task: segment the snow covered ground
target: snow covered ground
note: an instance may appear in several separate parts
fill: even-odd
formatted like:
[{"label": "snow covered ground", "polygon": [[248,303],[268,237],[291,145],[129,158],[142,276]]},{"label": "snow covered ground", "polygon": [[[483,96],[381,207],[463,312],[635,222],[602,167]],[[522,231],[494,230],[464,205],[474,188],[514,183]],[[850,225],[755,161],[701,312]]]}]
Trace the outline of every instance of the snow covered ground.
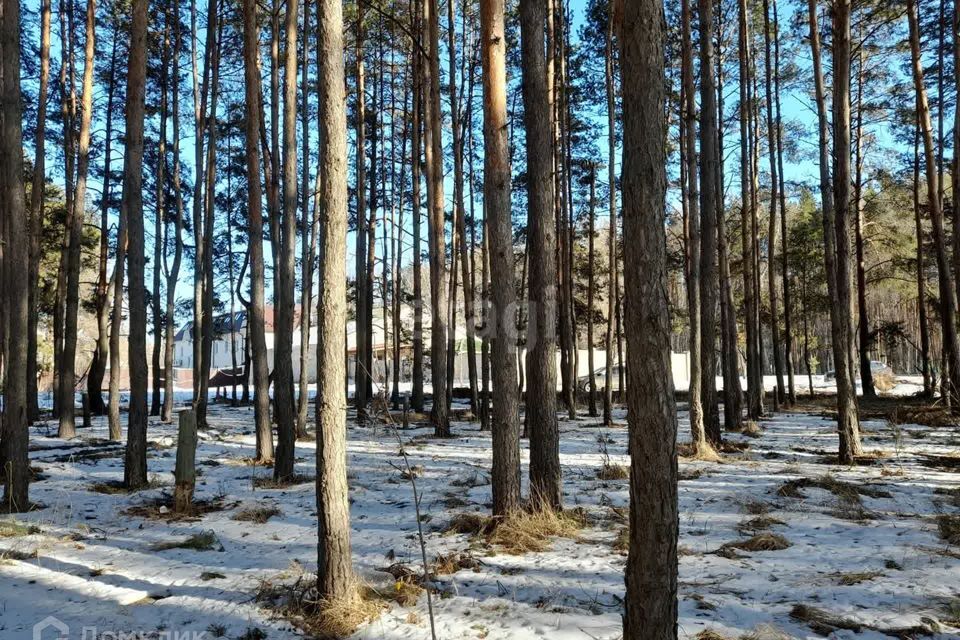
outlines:
[{"label": "snow covered ground", "polygon": [[[680,461],[680,635],[688,639],[709,628],[731,639],[756,632],[756,637],[820,637],[812,627],[790,616],[796,605],[809,605],[837,617],[850,629],[833,631],[836,638],[960,637],[960,549],[939,538],[937,515],[960,513],[960,428],[866,422],[864,448],[877,454],[873,463],[851,468],[835,465],[835,424],[814,409],[809,413],[782,413],[763,421],[760,437],[725,434],[731,444],[750,445],[747,450],[725,454],[723,463]],[[252,409],[212,406],[209,429],[201,433],[197,497],[221,508],[190,520],[149,519],[132,507],[148,505],[172,490],[175,427],[151,421],[149,469],[158,486],[135,494],[95,492],[92,485],[122,480],[122,448],[106,441],[106,424],[101,420],[71,443],[55,438],[55,425],[33,429],[30,454],[39,474],[30,496],[44,507],[14,520],[0,515],[0,639],[32,638],[34,625],[51,615],[70,628],[68,638],[116,638],[121,634],[174,638],[194,632],[234,639],[259,628],[269,639],[300,637],[296,631],[254,599],[262,583],[290,581],[316,565],[315,492],[311,482],[285,488],[257,486],[272,470],[247,464],[254,451]],[[555,539],[549,551],[513,556],[459,534],[442,533],[453,516],[465,512],[490,512],[490,438],[474,423],[456,422],[454,439],[434,440],[425,426],[400,431],[411,465],[423,466],[419,479],[429,558],[460,551],[475,558],[477,566],[438,577],[434,603],[438,638],[548,638],[555,640],[619,637],[625,555],[615,547],[628,499],[627,480],[597,479],[604,463],[627,465],[625,415],[617,414],[618,427],[604,429],[594,417],[562,422],[561,448],[566,506],[585,508],[591,523],[574,539]],[[373,587],[393,588],[393,577],[378,570],[399,562],[418,570],[419,551],[410,483],[402,478],[397,433],[383,424],[362,427],[350,422],[349,451],[354,561],[358,574]],[[424,594],[411,606],[392,605],[379,619],[358,630],[357,639],[430,638]],[[217,537],[212,551],[155,547],[209,530]],[[262,525],[235,519],[244,508],[273,505],[279,512]],[[297,443],[297,473],[314,474],[314,443]],[[779,534],[789,547],[755,552],[724,545],[754,538],[784,547],[783,540],[767,534]],[[680,440],[688,439],[686,415],[681,413]],[[53,623],[39,637],[57,637]]]}]

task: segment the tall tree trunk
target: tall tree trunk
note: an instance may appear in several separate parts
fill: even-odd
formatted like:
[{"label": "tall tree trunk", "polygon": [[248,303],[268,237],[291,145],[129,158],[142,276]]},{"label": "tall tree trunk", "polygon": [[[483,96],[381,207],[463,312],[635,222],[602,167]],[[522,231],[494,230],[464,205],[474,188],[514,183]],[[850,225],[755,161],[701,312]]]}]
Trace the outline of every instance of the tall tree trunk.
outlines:
[{"label": "tall tree trunk", "polygon": [[759,302],[757,295],[758,274],[756,269],[753,240],[756,235],[752,223],[756,216],[754,201],[756,191],[753,186],[753,155],[751,151],[751,118],[752,102],[750,96],[751,72],[750,61],[751,51],[747,0],[738,0],[740,81],[741,189],[741,239],[743,260],[747,372],[747,407],[749,418],[757,420],[763,412],[763,394],[761,364],[759,353],[761,340],[757,309]]},{"label": "tall tree trunk", "polygon": [[[306,436],[309,385],[309,344],[311,324],[312,293],[319,218],[319,171],[314,189],[314,205],[312,217],[309,212],[309,143],[308,78],[310,15],[310,2],[304,2],[304,8],[301,77],[302,90],[301,103],[302,153],[303,160],[301,179],[301,216],[303,231],[301,247],[302,256],[300,342],[296,432],[299,439]],[[319,74],[322,61],[318,54],[317,61],[317,73]]]},{"label": "tall tree trunk", "polygon": [[421,158],[422,134],[423,82],[421,45],[423,32],[421,0],[412,0],[410,21],[413,26],[411,49],[411,65],[413,74],[411,162],[411,195],[413,243],[413,283],[414,295],[413,342],[413,358],[411,406],[416,412],[422,412],[424,408],[424,386],[423,363],[424,358],[423,337],[423,320],[421,227],[420,196]]},{"label": "tall tree trunk", "polygon": [[773,63],[769,0],[764,0],[763,9],[764,13],[765,77],[767,136],[771,182],[768,233],[768,262],[767,271],[770,308],[771,347],[773,353],[776,384],[774,395],[774,410],[778,410],[780,405],[786,403],[786,389],[784,383],[784,368],[780,337],[776,259],[776,237],[778,229],[777,218],[780,185],[777,158],[777,124],[774,118]]},{"label": "tall tree trunk", "polygon": [[368,298],[366,272],[367,244],[366,164],[366,112],[364,46],[364,9],[363,0],[358,0],[357,33],[355,47],[356,71],[356,149],[355,157],[356,165],[356,222],[355,281],[356,285],[355,334],[356,343],[354,377],[354,395],[358,421],[362,423],[366,417],[367,393],[371,373],[367,367],[368,335],[366,330],[367,304]]},{"label": "tall tree trunk", "polygon": [[65,313],[63,357],[61,377],[61,406],[58,437],[71,438],[76,436],[74,410],[76,349],[78,326],[80,275],[80,246],[85,215],[86,184],[89,166],[89,151],[91,132],[93,97],[93,80],[95,45],[95,0],[88,0],[86,13],[85,46],[85,61],[82,94],[82,115],[78,141],[77,176],[73,200],[74,209],[71,217]]},{"label": "tall tree trunk", "polygon": [[431,326],[432,422],[436,436],[443,437],[450,435],[446,364],[447,356],[447,278],[442,154],[439,63],[439,30],[436,0],[423,0],[424,58],[423,70],[425,150],[425,164],[427,176],[429,253],[432,322]]},{"label": "tall tree trunk", "polygon": [[871,338],[868,315],[864,250],[864,236],[863,165],[864,161],[863,142],[863,115],[864,49],[865,41],[861,38],[858,47],[859,51],[857,71],[856,124],[856,142],[855,149],[853,195],[852,201],[854,208],[853,212],[857,291],[859,364],[862,390],[862,395],[866,398],[876,397],[871,366]]},{"label": "tall tree trunk", "polygon": [[553,159],[551,121],[551,105],[548,64],[544,51],[544,23],[547,17],[547,0],[530,0],[520,5],[521,53],[523,84],[524,122],[526,130],[527,182],[529,252],[529,300],[536,302],[527,329],[527,392],[526,403],[527,425],[530,441],[530,494],[536,508],[559,509],[562,505],[561,468],[559,462],[559,435],[556,408],[556,354],[557,284],[555,255],[557,247],[552,170]]},{"label": "tall tree trunk", "polygon": [[588,266],[587,323],[587,351],[589,383],[588,410],[590,417],[598,416],[594,352],[595,347],[594,330],[595,302],[595,261],[596,189],[596,164],[590,164],[589,169],[588,237]]},{"label": "tall tree trunk", "polygon": [[124,485],[131,490],[147,485],[147,465],[146,454],[147,418],[146,307],[144,277],[144,225],[142,188],[145,98],[147,16],[148,0],[133,0],[126,98],[126,136],[125,141],[123,192],[121,207],[129,225],[129,247],[128,260],[130,277],[129,294],[130,319],[129,339],[130,399],[124,473]]},{"label": "tall tree trunk", "polygon": [[913,184],[912,193],[916,235],[916,265],[918,318],[920,338],[921,371],[923,378],[924,396],[932,397],[935,382],[931,379],[929,325],[927,314],[926,289],[926,276],[924,246],[924,240],[920,204],[920,154],[919,150],[920,140],[919,109],[916,109],[914,133]]},{"label": "tall tree trunk", "polygon": [[[715,445],[720,445],[721,439],[718,400],[716,385],[717,361],[716,354],[718,225],[717,221],[718,167],[720,160],[717,143],[717,114],[713,41],[713,0],[700,0],[698,4],[700,23],[701,108],[700,125],[700,189],[699,193],[700,237],[700,255],[692,255],[692,261],[700,261],[699,271],[700,345],[701,356],[700,377],[701,404],[706,437]],[[691,50],[689,63],[690,67],[688,85],[688,111],[695,112],[695,104]],[[688,148],[694,149],[695,126],[690,126]],[[695,165],[690,165],[691,179],[695,180]],[[692,118],[696,114],[688,113],[687,117]]]},{"label": "tall tree trunk", "polygon": [[[607,116],[607,155],[609,218],[608,223],[608,272],[607,295],[607,319],[605,341],[605,359],[603,401],[603,424],[610,427],[613,423],[612,416],[613,392],[612,383],[613,371],[614,333],[617,291],[617,217],[616,152],[616,101],[613,35],[614,29],[613,0],[609,1],[607,27],[605,42],[605,85]],[[618,366],[622,368],[622,363],[617,359]]]},{"label": "tall tree trunk", "polygon": [[[724,428],[730,431],[740,431],[742,418],[743,394],[739,371],[738,335],[730,272],[726,226],[724,163],[724,137],[723,126],[718,125],[724,121],[723,78],[723,52],[724,14],[722,8],[717,14],[716,43],[717,58],[716,71],[717,120],[718,124],[716,128],[717,147],[715,153],[716,161],[715,198],[716,202],[717,246],[721,317],[721,343],[723,351],[722,361],[724,388]],[[701,17],[708,14],[701,12]]]},{"label": "tall tree trunk", "polygon": [[280,481],[292,478],[294,471],[296,420],[292,358],[292,345],[294,322],[295,256],[298,176],[297,171],[297,58],[298,1],[292,0],[287,4],[285,22],[286,44],[284,78],[283,141],[283,208],[280,262],[275,266],[279,271],[280,290],[277,295],[277,308],[275,334],[274,385],[278,439],[273,479]]},{"label": "tall tree trunk", "polygon": [[960,400],[960,351],[958,344],[956,325],[956,294],[947,254],[942,211],[939,205],[938,192],[939,184],[934,150],[930,115],[923,74],[920,47],[920,40],[916,1],[908,0],[907,6],[913,74],[917,98],[919,124],[924,148],[928,201],[939,275],[943,346],[950,376],[948,390],[954,408]]},{"label": "tall tree trunk", "polygon": [[337,0],[321,0],[318,10],[318,48],[323,61],[318,79],[320,86],[319,122],[320,137],[324,144],[318,169],[321,174],[322,230],[318,306],[318,361],[316,418],[318,438],[317,451],[318,541],[318,596],[328,601],[346,598],[353,584],[350,545],[349,505],[346,466],[346,409],[341,385],[344,378],[343,361],[334,356],[344,350],[345,300],[345,239],[347,231],[347,184],[346,117],[344,109],[344,92],[342,4]]},{"label": "tall tree trunk", "polygon": [[[181,187],[180,164],[180,120],[179,97],[179,73],[174,73],[172,83],[173,171],[173,184],[175,195],[174,248],[173,262],[167,274],[165,309],[164,370],[164,400],[160,418],[165,422],[171,422],[173,417],[174,393],[174,352],[176,327],[175,316],[176,289],[182,261],[183,245],[182,237],[184,216],[184,205]],[[180,0],[174,0],[174,31],[173,68],[178,70],[182,41],[180,14]]]},{"label": "tall tree trunk", "polygon": [[262,124],[260,102],[262,97],[258,64],[259,37],[256,0],[243,0],[243,43],[245,102],[245,147],[247,178],[247,193],[248,237],[251,295],[248,310],[249,343],[252,350],[254,389],[254,406],[256,429],[256,457],[259,462],[267,463],[273,460],[274,451],[270,413],[268,353],[265,338],[265,273],[263,249],[262,191],[259,135]]},{"label": "tall tree trunk", "polygon": [[[466,240],[466,214],[464,204],[464,137],[461,124],[461,118],[456,81],[456,52],[455,39],[454,0],[448,0],[448,43],[449,65],[448,79],[451,108],[451,124],[453,144],[454,184],[454,203],[456,223],[456,233],[459,238],[459,256],[464,296],[464,320],[466,329],[470,401],[471,411],[475,416],[478,410],[478,381],[476,364],[474,294],[470,285],[471,275],[468,246]],[[470,114],[468,105],[466,112],[468,124]],[[453,256],[454,264],[452,268],[456,268],[457,256]],[[472,100],[472,95],[468,93],[466,101]]]},{"label": "tall tree trunk", "polygon": [[156,173],[157,200],[156,205],[154,235],[154,251],[152,267],[153,284],[152,291],[152,310],[154,327],[151,363],[152,379],[152,391],[150,415],[159,416],[161,411],[161,381],[163,374],[161,367],[161,352],[164,322],[161,310],[161,275],[162,263],[166,255],[165,245],[166,231],[166,140],[167,132],[170,35],[169,1],[164,4],[165,17],[161,50],[160,89],[160,126],[158,134],[158,159]]},{"label": "tall tree trunk", "polygon": [[774,51],[774,96],[776,112],[776,146],[779,183],[779,199],[781,234],[781,256],[784,315],[784,346],[788,393],[787,400],[790,405],[794,405],[796,401],[794,374],[791,296],[791,287],[789,286],[788,243],[786,208],[785,180],[783,166],[783,133],[780,92],[780,44],[777,0],[772,0],[774,27],[773,35]]},{"label": "tall tree trunk", "polygon": [[[691,27],[691,15],[690,0],[681,0],[682,25],[681,72],[682,156],[682,167],[686,183],[687,237],[686,257],[687,269],[687,295],[689,322],[690,373],[689,378],[689,408],[691,436],[695,456],[706,453],[707,443],[703,406],[701,402],[702,377],[701,326],[701,301],[700,271],[701,265],[700,220],[696,139],[697,135],[695,89]],[[705,176],[714,168],[704,165]]]},{"label": "tall tree trunk", "polygon": [[831,307],[832,335],[837,387],[838,425],[840,442],[839,459],[842,464],[851,464],[860,453],[859,421],[852,367],[851,337],[852,311],[850,300],[849,246],[850,242],[849,189],[850,128],[849,107],[850,0],[839,0],[833,7],[833,39],[834,89],[833,93],[834,161],[833,181],[834,189],[831,194],[828,158],[829,148],[827,129],[826,102],[820,65],[819,33],[813,35],[816,28],[816,0],[810,0],[811,46],[813,54],[821,143],[821,189],[824,195],[829,194],[823,201],[825,260],[831,299],[836,302]]},{"label": "tall tree trunk", "polygon": [[23,512],[30,508],[28,496],[30,473],[28,450],[27,356],[28,308],[28,215],[24,198],[20,58],[20,5],[16,0],[3,0],[0,10],[0,68],[4,69],[0,82],[0,211],[0,237],[4,243],[0,265],[3,281],[3,329],[2,358],[6,371],[2,420],[0,424],[0,457],[4,465],[4,489],[3,504],[12,512]]},{"label": "tall tree trunk", "polygon": [[677,551],[678,527],[677,464],[677,423],[671,370],[669,305],[666,293],[666,247],[664,226],[666,186],[666,150],[663,12],[662,4],[654,0],[624,0],[620,43],[623,74],[624,143],[623,166],[624,212],[624,280],[627,311],[628,369],[631,380],[644,382],[626,387],[631,453],[629,551],[625,573],[626,591],[623,629],[625,640],[666,640],[677,637]]},{"label": "tall tree trunk", "polygon": [[[39,290],[40,247],[44,212],[46,120],[50,66],[51,0],[42,0],[41,10],[40,74],[37,101],[37,119],[35,135],[34,171],[32,184],[28,225],[29,240],[27,360],[26,366],[27,402],[28,421],[32,423],[39,418],[38,385],[38,345],[37,332],[39,313],[38,306]],[[103,402],[98,389],[93,408],[98,414],[103,414]],[[102,230],[102,249],[105,253],[109,232],[104,226]],[[106,149],[109,158],[110,113],[108,109]],[[104,364],[100,365],[100,382],[102,382]],[[109,90],[112,98],[112,81]],[[103,182],[108,185],[108,175]]]},{"label": "tall tree trunk", "polygon": [[508,515],[520,508],[521,472],[519,445],[519,390],[517,378],[515,262],[511,215],[511,175],[508,134],[507,130],[505,5],[503,0],[482,0],[480,8],[481,31],[480,42],[483,71],[484,199],[487,226],[492,292],[491,306],[488,311],[490,325],[484,328],[491,341],[491,374],[495,398],[492,420],[493,446],[493,463],[492,480],[495,515]]}]

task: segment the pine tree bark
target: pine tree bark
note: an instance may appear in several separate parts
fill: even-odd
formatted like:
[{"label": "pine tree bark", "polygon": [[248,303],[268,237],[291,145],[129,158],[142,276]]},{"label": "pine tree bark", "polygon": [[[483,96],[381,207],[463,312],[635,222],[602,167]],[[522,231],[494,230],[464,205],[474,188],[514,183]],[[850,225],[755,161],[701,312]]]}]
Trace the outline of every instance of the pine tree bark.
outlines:
[{"label": "pine tree bark", "polygon": [[596,215],[596,164],[591,163],[589,167],[588,233],[588,268],[587,323],[588,373],[589,377],[588,400],[588,412],[591,417],[598,417],[594,351],[595,347],[594,328],[595,304],[595,237]]},{"label": "pine tree bark", "polygon": [[[175,318],[175,294],[182,261],[183,247],[184,205],[181,187],[180,164],[180,138],[179,73],[174,73],[172,83],[173,174],[172,178],[175,193],[174,252],[173,262],[168,271],[167,278],[165,307],[164,370],[164,398],[161,417],[164,422],[172,422],[174,399],[174,347],[176,327]],[[172,62],[174,69],[179,69],[180,52],[182,47],[182,38],[180,16],[180,0],[174,0],[173,6],[174,24],[174,38]]]},{"label": "pine tree bark", "polygon": [[0,207],[0,236],[4,244],[0,261],[4,302],[2,359],[6,371],[2,420],[0,424],[0,457],[4,465],[4,489],[3,504],[12,512],[24,512],[30,508],[29,497],[30,465],[28,455],[27,349],[28,315],[28,215],[24,196],[20,59],[20,8],[18,0],[3,0],[0,10],[0,67],[5,71],[0,77]]},{"label": "pine tree bark", "polygon": [[146,307],[144,277],[144,225],[142,188],[145,98],[147,16],[148,0],[133,0],[126,98],[126,138],[124,158],[123,193],[121,207],[128,222],[128,260],[130,277],[129,292],[129,342],[130,400],[124,473],[124,485],[131,490],[147,485],[146,437],[147,433],[147,416]]},{"label": "pine tree bark", "polygon": [[960,355],[956,326],[956,297],[953,278],[947,253],[942,211],[939,204],[938,193],[939,183],[933,141],[931,121],[921,58],[919,29],[916,0],[908,0],[907,4],[913,76],[917,96],[918,116],[924,150],[928,201],[938,269],[941,309],[943,348],[949,371],[948,391],[954,408],[960,407]]},{"label": "pine tree bark", "polygon": [[422,272],[420,191],[421,183],[421,164],[423,96],[423,59],[421,45],[423,32],[421,0],[412,0],[410,21],[412,26],[411,65],[413,75],[411,160],[411,194],[413,242],[413,286],[414,292],[413,345],[413,359],[411,405],[414,411],[422,412],[424,408],[424,370]]},{"label": "pine tree bark", "polygon": [[526,130],[527,182],[529,252],[529,299],[534,306],[527,328],[527,391],[526,402],[527,428],[530,439],[530,495],[535,508],[558,509],[562,506],[561,471],[559,461],[559,437],[557,417],[556,366],[557,279],[555,258],[557,247],[554,199],[553,160],[551,114],[553,107],[550,96],[548,62],[544,52],[544,23],[547,17],[547,0],[528,0],[520,5],[521,53],[523,85],[524,122]]},{"label": "pine tree bark", "polygon": [[367,367],[368,335],[366,330],[367,304],[368,298],[366,272],[367,243],[366,164],[366,111],[364,45],[364,1],[358,0],[358,14],[355,50],[356,78],[356,151],[355,155],[356,167],[356,244],[355,257],[356,261],[355,274],[355,335],[356,343],[354,377],[354,395],[358,421],[362,423],[366,417],[367,393],[371,373]]},{"label": "pine tree bark", "polygon": [[158,135],[158,149],[156,173],[156,204],[154,234],[154,250],[152,266],[152,310],[154,329],[151,359],[152,389],[150,415],[159,416],[161,412],[161,382],[163,375],[161,368],[161,357],[164,320],[161,310],[161,274],[162,262],[166,256],[165,240],[166,236],[166,143],[168,112],[168,100],[170,40],[169,1],[164,3],[165,16],[161,48],[160,91],[160,125]]},{"label": "pine tree bark", "polygon": [[753,225],[756,215],[754,204],[755,197],[753,164],[751,114],[752,104],[750,88],[751,80],[751,55],[748,6],[746,0],[738,0],[740,81],[741,193],[741,237],[743,261],[747,375],[747,409],[749,417],[755,421],[763,414],[763,391],[759,352],[761,339],[758,320],[758,281],[753,240],[755,236]]},{"label": "pine tree bark", "polygon": [[319,119],[320,137],[324,142],[318,169],[321,173],[321,236],[318,308],[318,365],[316,411],[317,434],[318,568],[318,595],[327,601],[347,598],[353,585],[350,540],[349,505],[346,466],[346,409],[342,385],[345,373],[344,364],[339,355],[344,350],[345,302],[345,270],[347,221],[346,116],[344,109],[343,30],[341,1],[337,0],[321,0],[318,9],[318,48],[323,62],[318,80],[320,87]]},{"label": "pine tree bark", "polygon": [[918,319],[920,338],[921,369],[923,380],[924,395],[929,398],[933,396],[934,382],[931,374],[929,324],[927,314],[925,257],[924,246],[924,238],[920,205],[920,138],[919,109],[916,109],[914,133],[913,182],[912,190],[916,237],[916,267]]},{"label": "pine tree bark", "polygon": [[[35,153],[28,225],[29,239],[28,300],[28,337],[26,372],[28,420],[32,423],[39,418],[38,386],[38,346],[37,331],[39,315],[38,304],[39,273],[41,254],[40,246],[44,213],[46,120],[50,69],[51,0],[42,0],[41,9],[40,75],[37,102],[37,120],[34,145]],[[103,401],[97,388],[98,403],[94,408],[100,407],[98,413],[103,414]],[[109,146],[110,116],[108,111],[108,125],[107,150]],[[101,365],[99,379],[102,384],[103,373]],[[107,238],[105,229],[102,233]],[[91,366],[91,374],[95,373]]]},{"label": "pine tree bark", "polygon": [[[614,28],[613,7],[614,0],[610,0],[608,10],[608,19],[605,43],[605,84],[607,115],[607,157],[609,217],[608,222],[608,271],[607,294],[607,316],[605,342],[605,359],[603,401],[603,420],[605,427],[613,424],[612,415],[613,391],[611,382],[613,373],[614,333],[617,291],[617,217],[616,152],[616,104],[613,32]],[[618,359],[618,365],[623,366]]]},{"label": "pine tree bark", "polygon": [[[700,197],[698,180],[696,111],[690,0],[681,0],[682,30],[681,61],[682,88],[681,92],[682,144],[683,165],[686,188],[687,245],[686,250],[687,276],[687,296],[689,323],[689,346],[690,368],[688,393],[691,436],[695,454],[700,455],[706,451],[707,439],[701,394],[703,381],[702,370],[703,353],[701,349],[701,288]],[[704,164],[704,176],[714,169]]]},{"label": "pine tree bark", "polygon": [[764,0],[763,7],[764,14],[765,76],[767,135],[770,175],[770,196],[768,230],[768,253],[767,262],[768,290],[770,309],[771,347],[773,353],[776,387],[773,397],[774,412],[786,401],[786,388],[784,382],[784,366],[780,338],[780,316],[777,286],[776,252],[778,227],[777,218],[780,184],[777,157],[777,124],[774,118],[773,67],[772,42],[769,0]]},{"label": "pine tree bark", "polygon": [[262,189],[259,138],[261,123],[260,101],[262,97],[258,61],[259,36],[256,0],[243,0],[243,47],[246,121],[245,134],[247,181],[248,246],[249,250],[251,298],[248,310],[249,342],[252,350],[254,389],[254,405],[256,437],[256,455],[258,462],[267,463],[273,460],[274,452],[270,411],[268,355],[265,338],[265,273],[263,247]]},{"label": "pine tree bark", "polygon": [[274,383],[277,429],[277,448],[274,469],[274,480],[281,481],[291,478],[294,472],[296,421],[292,358],[292,344],[294,324],[295,259],[298,174],[297,167],[297,61],[298,1],[292,0],[287,5],[285,20],[286,48],[284,64],[283,133],[283,198],[280,260],[278,264],[280,289],[276,296],[277,301],[275,334]]},{"label": "pine tree bark", "polygon": [[625,640],[668,640],[677,637],[677,571],[678,509],[677,480],[677,425],[671,369],[669,304],[666,293],[666,247],[664,226],[666,187],[666,150],[663,6],[656,0],[624,0],[620,41],[623,87],[624,286],[627,309],[627,354],[630,383],[626,388],[631,456],[629,550],[625,573],[626,591],[623,630]]},{"label": "pine tree bark", "polygon": [[450,436],[449,413],[447,394],[447,328],[448,316],[447,279],[441,127],[439,60],[439,30],[436,0],[423,0],[424,58],[423,70],[425,150],[425,161],[427,185],[431,304],[431,354],[432,398],[431,420],[436,437]]},{"label": "pine tree bark", "polygon": [[517,378],[515,262],[511,215],[511,175],[509,145],[507,128],[505,0],[482,0],[480,8],[481,31],[480,40],[483,75],[484,195],[486,210],[492,297],[486,330],[491,342],[491,373],[494,396],[492,421],[493,445],[493,462],[492,481],[494,502],[493,515],[506,516],[520,508],[521,474],[519,443],[519,391]]},{"label": "pine tree bark", "polygon": [[60,395],[61,399],[58,437],[71,438],[76,435],[74,408],[75,404],[75,369],[79,306],[81,236],[85,217],[86,186],[89,167],[89,152],[91,132],[93,97],[93,80],[95,45],[95,0],[88,0],[86,12],[85,43],[85,59],[81,103],[82,111],[80,129],[77,144],[77,173],[73,201],[74,208],[71,218],[66,297]]}]

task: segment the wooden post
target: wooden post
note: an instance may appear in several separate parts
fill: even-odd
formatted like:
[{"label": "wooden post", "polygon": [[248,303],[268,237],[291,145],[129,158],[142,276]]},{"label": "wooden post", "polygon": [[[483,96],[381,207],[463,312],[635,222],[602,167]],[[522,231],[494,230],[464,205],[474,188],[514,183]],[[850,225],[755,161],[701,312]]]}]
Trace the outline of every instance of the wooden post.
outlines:
[{"label": "wooden post", "polygon": [[185,513],[191,510],[196,477],[195,460],[197,441],[197,424],[196,413],[192,410],[184,410],[179,413],[179,420],[178,439],[175,470],[175,481],[174,510],[178,513]]}]

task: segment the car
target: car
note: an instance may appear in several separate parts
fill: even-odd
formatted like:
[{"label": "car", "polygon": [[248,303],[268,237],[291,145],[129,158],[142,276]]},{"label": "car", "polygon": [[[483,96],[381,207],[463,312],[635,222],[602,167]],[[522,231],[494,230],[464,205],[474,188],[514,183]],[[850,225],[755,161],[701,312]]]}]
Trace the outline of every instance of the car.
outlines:
[{"label": "car", "polygon": [[[605,390],[606,386],[606,368],[602,367],[595,370],[592,375],[581,376],[578,380],[578,388],[581,393],[589,393],[591,377],[595,381],[595,385],[598,392]],[[620,366],[613,366],[611,369],[611,376],[613,379],[611,386],[611,390],[616,392],[620,391]]]},{"label": "car", "polygon": [[[893,376],[893,371],[891,367],[884,363],[879,361],[871,361],[870,363],[871,373],[874,377],[882,375]],[[834,370],[830,370],[824,374],[824,381],[831,381],[835,380],[836,374]],[[859,377],[859,371],[857,371],[855,376]]]}]

